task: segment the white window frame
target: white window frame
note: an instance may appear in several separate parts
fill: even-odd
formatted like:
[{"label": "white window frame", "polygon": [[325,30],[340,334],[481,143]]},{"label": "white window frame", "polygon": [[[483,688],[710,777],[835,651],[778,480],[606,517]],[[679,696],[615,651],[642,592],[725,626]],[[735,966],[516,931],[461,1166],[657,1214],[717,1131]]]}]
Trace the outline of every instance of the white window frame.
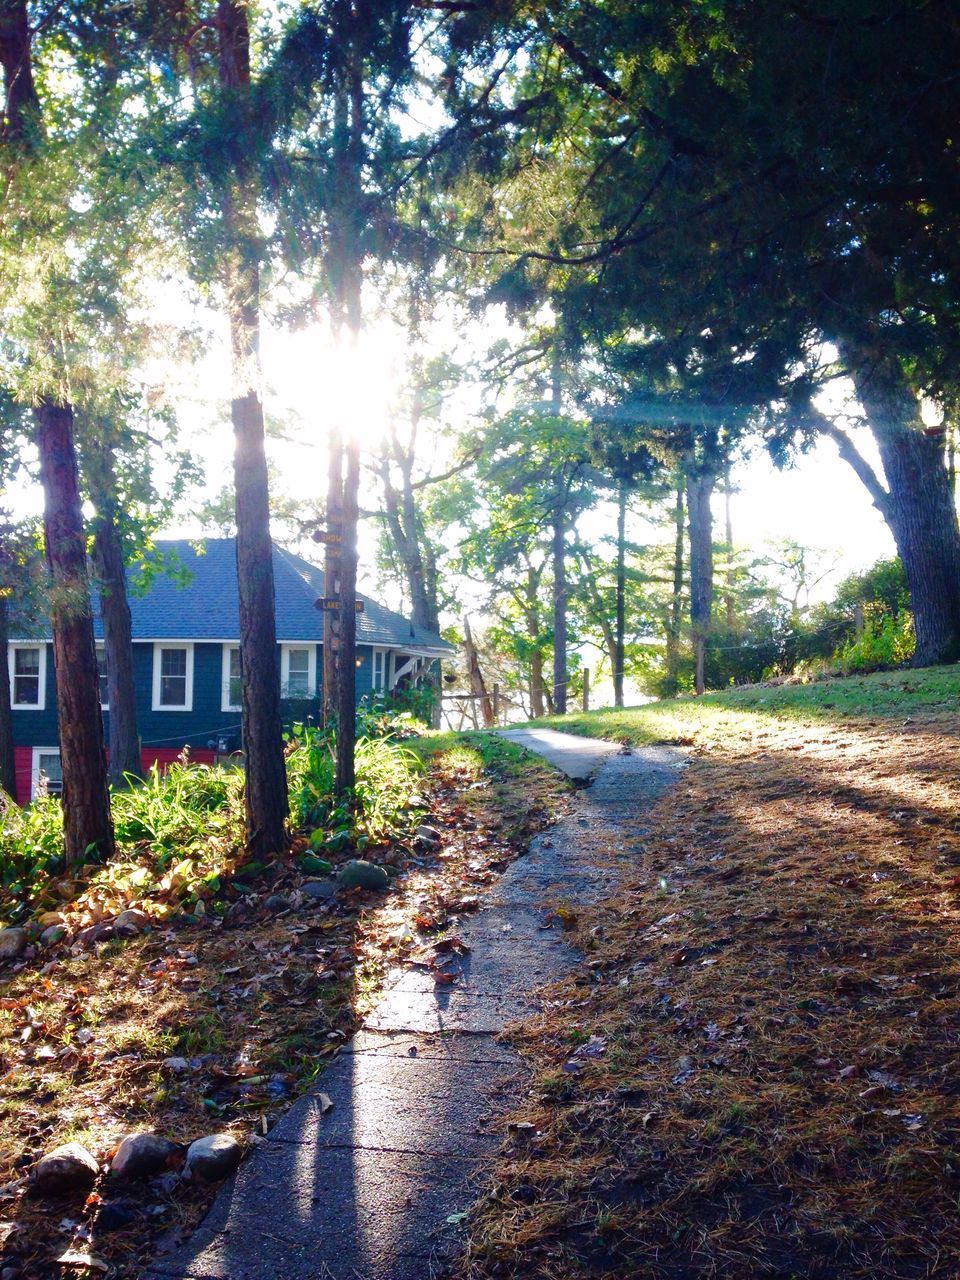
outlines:
[{"label": "white window frame", "polygon": [[[194,661],[194,645],[193,641],[164,640],[154,642],[153,653],[152,711],[179,713],[193,711]],[[181,705],[162,704],[160,698],[162,674],[161,669],[161,655],[163,650],[172,650],[174,649],[184,649],[186,655],[185,703]]]},{"label": "white window frame", "polygon": [[308,656],[308,688],[305,697],[311,698],[316,695],[316,643],[296,643],[290,642],[281,644],[281,691],[284,697],[291,696],[287,693],[289,681],[290,654],[292,650],[307,650]]},{"label": "white window frame", "polygon": [[[96,652],[98,659],[102,653],[106,664],[106,651],[105,642],[98,640],[95,644]],[[109,697],[105,700],[101,700],[100,706],[102,711],[109,711]],[[98,667],[98,689],[99,687],[99,665]]]},{"label": "white window frame", "polygon": [[36,797],[40,774],[40,760],[43,755],[55,755],[60,756],[60,747],[56,746],[37,746],[32,748],[31,773],[31,800]]},{"label": "white window frame", "polygon": [[230,700],[230,684],[231,680],[230,665],[230,656],[232,652],[240,652],[239,642],[226,642],[222,646],[221,683],[221,711],[226,713],[231,712],[241,712],[243,703],[232,704]]},{"label": "white window frame", "polygon": [[371,687],[374,693],[387,693],[388,664],[387,657],[388,649],[375,646],[372,650],[372,662]]},{"label": "white window frame", "polygon": [[[8,667],[11,702],[11,709],[16,710],[45,711],[46,680],[47,646],[45,642],[16,642],[8,644]],[[19,703],[15,701],[15,653],[20,650],[39,650],[39,674],[38,701],[34,703]]]}]

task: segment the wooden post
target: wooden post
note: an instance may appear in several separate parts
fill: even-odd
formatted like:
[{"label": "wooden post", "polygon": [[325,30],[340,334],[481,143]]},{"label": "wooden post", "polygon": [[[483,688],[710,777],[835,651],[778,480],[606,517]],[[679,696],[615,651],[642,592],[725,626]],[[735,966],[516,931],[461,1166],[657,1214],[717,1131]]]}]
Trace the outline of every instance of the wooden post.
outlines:
[{"label": "wooden post", "polygon": [[863,633],[865,626],[864,610],[862,604],[856,603],[854,611],[854,623],[855,633],[858,637]]},{"label": "wooden post", "polygon": [[590,708],[590,672],[589,668],[584,668],[583,673],[582,700],[582,708],[584,712],[588,712]]},{"label": "wooden post", "polygon": [[493,720],[494,724],[500,724],[500,688],[499,683],[494,683],[493,688]]}]

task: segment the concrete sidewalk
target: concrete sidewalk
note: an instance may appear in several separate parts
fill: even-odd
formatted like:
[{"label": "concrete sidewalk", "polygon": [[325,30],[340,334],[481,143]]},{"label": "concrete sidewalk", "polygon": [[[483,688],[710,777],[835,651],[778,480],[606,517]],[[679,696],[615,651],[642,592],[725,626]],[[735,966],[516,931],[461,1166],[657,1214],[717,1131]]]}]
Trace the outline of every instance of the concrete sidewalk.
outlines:
[{"label": "concrete sidewalk", "polygon": [[521,728],[496,731],[503,737],[544,757],[547,761],[577,784],[586,784],[609,757],[624,751],[620,745],[606,740],[579,736],[542,728]]},{"label": "concrete sidewalk", "polygon": [[[648,749],[625,755],[609,743],[590,757],[593,771],[606,758],[593,786],[577,797],[573,813],[533,841],[529,853],[512,864],[484,899],[480,910],[456,930],[470,948],[460,959],[457,981],[439,989],[428,975],[410,969],[395,974],[363,1029],[319,1078],[319,1088],[334,1104],[326,1111],[318,1093],[301,1098],[222,1190],[200,1228],[177,1253],[158,1259],[148,1276],[154,1280],[415,1280],[442,1275],[461,1247],[459,1218],[480,1192],[489,1160],[503,1139],[496,1122],[523,1085],[522,1065],[513,1051],[495,1040],[507,1022],[536,1013],[536,991],[580,962],[547,916],[551,903],[593,901],[613,890],[616,872],[600,868],[593,851],[618,849],[629,858],[622,826],[675,778],[679,759],[666,750]],[[583,770],[587,740],[537,729],[551,736],[532,747],[568,769]]]}]

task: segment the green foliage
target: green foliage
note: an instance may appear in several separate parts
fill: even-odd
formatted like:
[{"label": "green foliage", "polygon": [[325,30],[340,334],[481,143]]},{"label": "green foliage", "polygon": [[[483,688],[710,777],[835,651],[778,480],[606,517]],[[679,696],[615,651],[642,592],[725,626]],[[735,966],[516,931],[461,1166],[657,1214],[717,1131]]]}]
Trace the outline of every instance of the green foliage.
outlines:
[{"label": "green foliage", "polygon": [[405,739],[414,737],[429,729],[432,711],[436,698],[435,690],[418,688],[400,691],[397,696],[389,699],[377,695],[370,699],[362,698],[357,710],[357,734],[363,737]]},{"label": "green foliage", "polygon": [[243,779],[238,769],[194,764],[183,758],[161,772],[155,763],[141,784],[132,779],[129,789],[113,792],[112,804],[116,838],[120,846],[148,842],[162,863],[170,853],[183,851],[216,835],[238,836],[237,818],[240,808]]},{"label": "green foliage", "polygon": [[0,830],[0,887],[7,902],[0,905],[0,912],[31,895],[38,885],[50,877],[62,873],[65,867],[62,831],[62,813],[59,801],[42,793],[30,806],[22,810],[9,799],[5,799]]},{"label": "green foliage", "polygon": [[895,667],[909,660],[913,653],[915,640],[912,621],[909,614],[903,613],[896,616],[868,618],[861,633],[848,640],[835,654],[834,663],[844,675],[874,671]]},{"label": "green foliage", "polygon": [[334,734],[298,724],[292,736],[294,745],[287,762],[293,816],[300,826],[312,828],[311,846],[333,852],[352,844],[358,848],[399,835],[411,825],[411,813],[421,805],[419,794],[421,763],[416,755],[389,737],[358,737],[355,750],[356,784],[353,794],[338,803],[333,796],[335,741]]}]

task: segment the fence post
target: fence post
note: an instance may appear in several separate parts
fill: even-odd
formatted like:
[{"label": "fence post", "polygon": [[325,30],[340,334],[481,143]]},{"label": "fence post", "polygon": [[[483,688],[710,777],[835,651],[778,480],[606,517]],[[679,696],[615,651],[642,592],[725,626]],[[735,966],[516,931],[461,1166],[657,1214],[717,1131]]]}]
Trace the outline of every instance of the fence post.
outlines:
[{"label": "fence post", "polygon": [[494,683],[493,688],[493,720],[494,724],[499,724],[500,720],[500,688],[499,683]]},{"label": "fence post", "polygon": [[582,675],[582,707],[584,712],[588,712],[590,708],[590,670],[584,667]]}]

